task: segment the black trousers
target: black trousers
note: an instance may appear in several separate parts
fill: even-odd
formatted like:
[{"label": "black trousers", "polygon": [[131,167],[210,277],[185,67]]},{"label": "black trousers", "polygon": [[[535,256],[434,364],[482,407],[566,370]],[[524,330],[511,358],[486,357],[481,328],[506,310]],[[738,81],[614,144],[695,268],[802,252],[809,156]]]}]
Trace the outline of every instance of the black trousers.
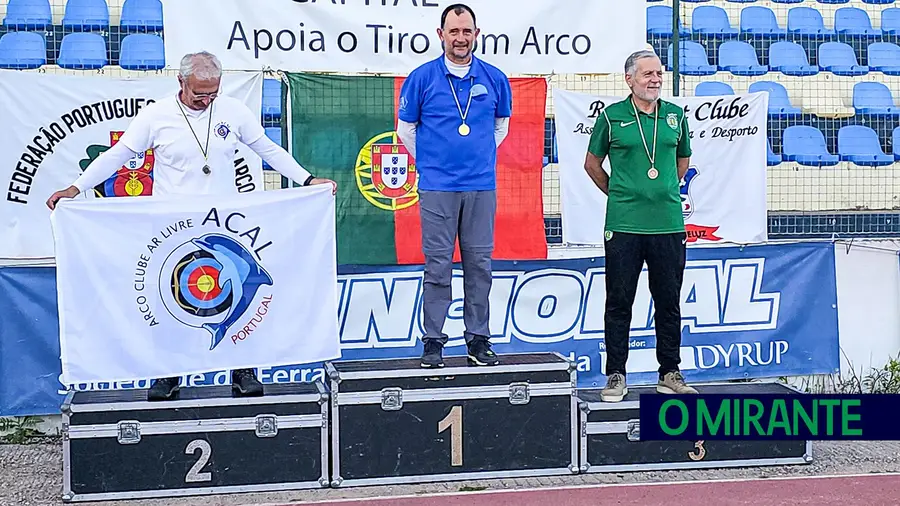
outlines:
[{"label": "black trousers", "polygon": [[681,321],[680,300],[686,257],[686,233],[649,235],[614,232],[605,242],[605,283],[606,287],[605,338],[607,356],[606,375],[614,373],[626,374],[626,365],[629,349],[629,333],[638,282],[645,261],[648,268],[649,287],[654,305],[654,317],[657,341],[656,350],[660,377],[669,372],[680,370]]}]

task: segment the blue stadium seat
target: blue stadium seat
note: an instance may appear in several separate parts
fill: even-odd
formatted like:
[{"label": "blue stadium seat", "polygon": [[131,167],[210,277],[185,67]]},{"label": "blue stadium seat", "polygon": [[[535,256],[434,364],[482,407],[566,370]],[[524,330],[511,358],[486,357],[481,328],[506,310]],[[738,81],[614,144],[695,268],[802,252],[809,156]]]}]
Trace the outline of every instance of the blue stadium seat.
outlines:
[{"label": "blue stadium seat", "polygon": [[739,76],[757,76],[766,74],[769,68],[760,64],[755,50],[749,43],[741,41],[727,41],[719,46],[719,62],[718,66],[719,70],[727,71]]},{"label": "blue stadium seat", "polygon": [[795,7],[788,10],[787,30],[789,34],[805,37],[820,39],[823,37],[829,37],[835,34],[834,30],[825,28],[823,16],[819,10],[811,7]]},{"label": "blue stadium seat", "polygon": [[835,14],[834,23],[835,32],[840,35],[860,38],[877,36],[881,34],[880,30],[875,30],[872,26],[871,21],[866,11],[855,7],[843,7],[836,10]]},{"label": "blue stadium seat", "polygon": [[60,67],[68,69],[98,69],[108,65],[106,40],[100,35],[95,33],[69,33],[63,37],[57,62]]},{"label": "blue stadium seat", "polygon": [[28,69],[36,69],[47,63],[46,52],[46,42],[42,34],[34,32],[7,32],[0,37],[0,68],[21,70]]},{"label": "blue stadium seat", "polygon": [[859,76],[868,74],[869,70],[868,66],[863,66],[859,65],[856,54],[851,46],[845,43],[839,42],[827,42],[819,45],[818,56],[818,65],[825,71],[841,76]]},{"label": "blue stadium seat", "polygon": [[850,0],[815,0],[819,3],[824,4],[845,4],[850,2]]},{"label": "blue stadium seat", "polygon": [[862,0],[862,3],[866,4],[870,4],[881,5],[890,4],[895,2],[895,0]]},{"label": "blue stadium seat", "polygon": [[900,46],[892,43],[884,42],[871,43],[868,47],[868,65],[871,71],[877,72],[881,72],[886,75],[896,76],[900,75]]},{"label": "blue stadium seat", "polygon": [[263,83],[262,106],[262,115],[267,120],[273,120],[277,121],[281,119],[282,112],[281,108],[282,104],[281,99],[281,81],[273,79],[265,79]]},{"label": "blue stadium seat", "polygon": [[[282,132],[280,127],[265,127],[265,133],[267,137],[268,137],[279,146],[282,146]],[[263,160],[263,169],[273,169],[268,163]]]},{"label": "blue stadium seat", "polygon": [[153,34],[130,34],[121,39],[121,48],[119,60],[119,64],[123,69],[132,70],[150,70],[161,69],[165,67],[165,58],[164,43],[161,37]]},{"label": "blue stadium seat", "polygon": [[738,29],[731,26],[727,12],[722,7],[716,6],[699,6],[692,11],[691,24],[693,33],[719,37],[726,36],[735,36],[740,33]]},{"label": "blue stadium seat", "polygon": [[712,96],[733,95],[735,94],[733,88],[727,83],[716,81],[702,81],[696,85],[694,96]]},{"label": "blue stadium seat", "polygon": [[109,29],[109,11],[106,0],[69,0],[66,4],[64,16],[62,20],[63,28],[78,31],[96,31]]},{"label": "blue stadium seat", "polygon": [[892,165],[894,161],[893,156],[885,154],[881,146],[877,133],[870,127],[859,125],[849,125],[841,128],[838,132],[838,150],[841,160],[864,166],[879,166]]},{"label": "blue stadium seat", "polygon": [[797,76],[805,76],[814,75],[819,72],[818,66],[810,65],[806,51],[797,43],[785,41],[779,41],[772,44],[769,49],[769,68],[773,71],[780,72],[786,75]]},{"label": "blue stadium seat", "polygon": [[792,105],[785,87],[779,83],[771,81],[756,81],[749,86],[748,91],[752,93],[765,91],[769,92],[768,112],[769,116],[780,117],[784,118],[803,115],[801,109]]},{"label": "blue stadium seat", "polygon": [[26,30],[39,30],[52,26],[52,14],[49,0],[9,0],[6,9],[6,15],[3,22],[4,27]]},{"label": "blue stadium seat", "polygon": [[900,8],[888,8],[881,11],[881,28],[883,35],[900,35]]},{"label": "blue stadium seat", "polygon": [[741,33],[767,38],[774,38],[786,35],[786,29],[779,26],[775,13],[767,7],[755,6],[744,7],[741,11],[741,16],[740,29]]},{"label": "blue stadium seat", "polygon": [[806,0],[770,0],[773,2],[771,3],[782,4],[795,4],[802,3]]},{"label": "blue stadium seat", "polygon": [[823,134],[819,129],[805,125],[794,125],[786,128],[783,133],[783,160],[792,161],[804,166],[833,166],[839,164],[839,157],[828,152]]},{"label": "blue stadium seat", "polygon": [[[648,35],[663,36],[673,36],[672,25],[673,11],[671,6],[665,5],[655,5],[647,8],[646,17],[647,31]],[[691,35],[683,25],[679,25],[679,34],[683,36]]]},{"label": "blue stadium seat", "polygon": [[[709,64],[709,59],[705,47],[697,42],[689,41],[679,41],[679,72],[684,75],[699,76],[714,75],[717,71],[717,67]],[[673,53],[673,44],[668,44],[668,60],[667,67],[672,71],[674,58]]]},{"label": "blue stadium seat", "polygon": [[159,31],[163,29],[163,17],[161,0],[125,0],[121,10],[120,25],[121,29],[125,31]]},{"label": "blue stadium seat", "polygon": [[893,130],[892,135],[892,148],[894,159],[900,161],[900,125]]},{"label": "blue stadium seat", "polygon": [[855,84],[853,88],[853,106],[858,113],[879,116],[900,116],[900,109],[895,104],[890,89],[884,84],[880,82],[861,82]]},{"label": "blue stadium seat", "polygon": [[774,153],[771,147],[771,142],[767,137],[767,166],[774,166],[779,165],[782,161],[782,156]]}]

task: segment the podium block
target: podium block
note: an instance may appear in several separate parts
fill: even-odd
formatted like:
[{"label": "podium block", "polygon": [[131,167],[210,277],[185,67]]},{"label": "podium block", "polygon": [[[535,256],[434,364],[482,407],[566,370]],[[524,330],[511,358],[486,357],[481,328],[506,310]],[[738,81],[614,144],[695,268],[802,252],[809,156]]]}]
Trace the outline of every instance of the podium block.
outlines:
[{"label": "podium block", "polygon": [[322,382],[313,383],[265,385],[265,397],[233,397],[230,385],[181,389],[177,400],[148,403],[145,390],[69,392],[62,407],[64,487],[63,500],[67,502],[273,491],[328,487],[328,395]]},{"label": "podium block", "polygon": [[[666,395],[656,393],[655,386],[642,387],[629,387],[629,394],[619,403],[602,402],[599,389],[577,390],[581,414],[580,471],[586,473],[688,469],[803,464],[812,462],[812,441],[795,440],[777,441],[731,441],[725,440],[703,441],[640,441],[640,425],[639,396],[644,395]],[[779,383],[730,383],[694,385],[701,394],[784,394],[797,393],[794,389]]]},{"label": "podium block", "polygon": [[578,471],[578,411],[575,397],[576,373],[573,363],[557,353],[500,355],[500,365],[487,367],[469,366],[466,357],[445,357],[445,368],[423,370],[418,359],[343,361],[325,364],[331,395],[332,486],[413,483],[470,479],[572,474]]}]

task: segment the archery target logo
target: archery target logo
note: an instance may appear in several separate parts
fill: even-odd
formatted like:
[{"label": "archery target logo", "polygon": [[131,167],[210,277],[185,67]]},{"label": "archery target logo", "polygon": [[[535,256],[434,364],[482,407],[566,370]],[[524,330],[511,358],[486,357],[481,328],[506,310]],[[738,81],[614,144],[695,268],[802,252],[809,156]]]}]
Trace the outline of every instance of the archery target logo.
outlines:
[{"label": "archery target logo", "polygon": [[224,338],[230,327],[242,317],[249,307],[261,286],[274,284],[272,278],[247,249],[236,240],[222,234],[208,234],[186,241],[173,250],[165,260],[160,271],[159,286],[161,299],[168,313],[184,325],[209,331],[211,336],[210,350],[214,349]]}]

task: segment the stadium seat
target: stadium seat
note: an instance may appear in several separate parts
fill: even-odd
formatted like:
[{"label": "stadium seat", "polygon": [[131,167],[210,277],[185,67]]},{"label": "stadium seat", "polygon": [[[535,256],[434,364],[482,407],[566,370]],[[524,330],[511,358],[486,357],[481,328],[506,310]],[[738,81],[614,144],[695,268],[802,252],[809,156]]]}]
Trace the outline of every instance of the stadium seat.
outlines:
[{"label": "stadium seat", "polygon": [[[697,42],[689,41],[679,41],[679,72],[684,75],[704,76],[716,74],[717,70],[715,66],[709,64],[709,59],[705,47]],[[673,53],[673,44],[669,44],[668,49],[668,60],[667,67],[672,71],[674,58]]]},{"label": "stadium seat", "polygon": [[9,0],[6,9],[6,15],[3,22],[5,27],[23,30],[40,30],[52,26],[52,14],[49,0]]},{"label": "stadium seat", "polygon": [[28,69],[36,69],[47,63],[46,52],[46,43],[42,34],[34,32],[7,32],[0,37],[0,68],[21,70]]},{"label": "stadium seat", "polygon": [[885,84],[878,82],[859,82],[854,85],[852,98],[854,107],[857,113],[878,116],[900,116],[900,109],[895,104],[890,90]]},{"label": "stadium seat", "polygon": [[63,28],[76,31],[91,31],[106,30],[109,26],[109,10],[106,0],[69,0],[66,4],[64,16],[62,20]]},{"label": "stadium seat", "polygon": [[754,48],[746,42],[740,41],[727,41],[719,46],[719,62],[718,66],[719,70],[727,71],[739,76],[758,76],[766,74],[769,71],[767,66],[760,65]]},{"label": "stadium seat", "polygon": [[892,148],[894,159],[900,161],[900,127],[896,127],[892,133]]},{"label": "stadium seat", "polygon": [[877,36],[881,34],[880,30],[875,30],[872,26],[871,21],[866,11],[855,7],[841,7],[835,12],[834,23],[835,32],[840,35],[863,38]]},{"label": "stadium seat", "polygon": [[838,151],[841,160],[864,166],[879,166],[892,165],[894,161],[893,156],[885,154],[881,146],[877,133],[870,127],[859,125],[849,125],[841,128],[838,132]]},{"label": "stadium seat", "polygon": [[854,50],[850,45],[840,42],[827,42],[819,45],[818,56],[818,65],[825,71],[841,76],[860,76],[869,73],[869,67],[859,65]]},{"label": "stadium seat", "polygon": [[771,3],[780,4],[795,4],[802,3],[807,0],[770,0],[773,2]]},{"label": "stadium seat", "polygon": [[877,72],[881,72],[886,75],[896,76],[900,76],[900,46],[892,43],[884,42],[871,43],[868,47],[868,65],[871,71]]},{"label": "stadium seat", "polygon": [[779,117],[783,118],[802,115],[801,109],[792,105],[785,87],[779,83],[771,81],[754,81],[747,90],[751,93],[765,91],[769,92],[768,111],[769,116]]},{"label": "stadium seat", "polygon": [[59,56],[56,63],[62,68],[71,69],[100,69],[108,64],[106,41],[101,35],[94,33],[71,33],[64,36],[61,43]]},{"label": "stadium seat", "polygon": [[766,7],[756,6],[750,6],[742,8],[741,13],[740,30],[742,34],[752,35],[767,38],[771,38],[782,37],[786,35],[786,29],[779,26],[775,13],[770,9]]},{"label": "stadium seat", "polygon": [[[673,13],[672,7],[667,5],[656,5],[646,8],[646,17],[647,31],[648,35],[668,37],[673,35],[672,25]],[[691,35],[683,25],[679,25],[679,35],[686,36]]]},{"label": "stadium seat", "polygon": [[900,35],[900,8],[888,8],[881,11],[881,29],[883,35]]},{"label": "stadium seat", "polygon": [[862,3],[865,4],[881,5],[890,4],[895,2],[895,0],[862,0]]},{"label": "stadium seat", "polygon": [[120,67],[127,70],[150,70],[161,69],[165,67],[165,57],[164,44],[162,38],[153,34],[130,34],[121,39],[121,50],[119,60]]},{"label": "stadium seat", "polygon": [[830,154],[827,149],[824,136],[819,129],[805,125],[793,125],[785,129],[783,133],[783,160],[792,161],[805,166],[833,166],[839,164],[839,156]]},{"label": "stadium seat", "polygon": [[806,51],[797,43],[785,41],[779,41],[772,44],[769,49],[769,68],[773,71],[781,72],[786,75],[797,76],[805,76],[814,75],[819,72],[818,66],[810,65]]},{"label": "stadium seat", "polygon": [[263,83],[262,106],[262,114],[265,119],[279,121],[282,115],[281,106],[281,81],[273,79],[265,79]]},{"label": "stadium seat", "polygon": [[711,5],[697,7],[692,11],[691,18],[691,25],[693,33],[719,37],[736,36],[741,32],[736,28],[732,27],[727,13],[722,7]]},{"label": "stadium seat", "polygon": [[733,95],[735,94],[733,88],[727,83],[716,81],[702,81],[696,85],[694,96],[712,96]]},{"label": "stadium seat", "polygon": [[767,137],[767,166],[774,166],[779,165],[782,161],[782,156],[774,153],[771,147],[771,142]]},{"label": "stadium seat", "polygon": [[163,29],[163,17],[161,0],[125,0],[121,10],[120,26],[122,30],[131,32],[136,31],[159,31]]},{"label": "stadium seat", "polygon": [[810,7],[795,7],[788,10],[787,30],[789,34],[804,37],[820,39],[823,37],[829,37],[835,34],[834,30],[825,27],[823,17],[821,13],[818,9]]}]

